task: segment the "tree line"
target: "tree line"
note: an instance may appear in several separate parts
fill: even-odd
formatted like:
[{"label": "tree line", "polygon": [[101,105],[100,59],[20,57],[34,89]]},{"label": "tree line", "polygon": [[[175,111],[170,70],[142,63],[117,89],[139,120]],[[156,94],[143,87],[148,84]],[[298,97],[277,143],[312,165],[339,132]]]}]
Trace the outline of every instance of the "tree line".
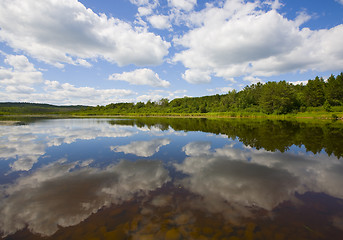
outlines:
[{"label": "tree line", "polygon": [[0,103],[0,115],[13,114],[62,114],[75,112],[79,111],[83,111],[88,106],[57,106],[49,104],[37,103],[18,102],[14,103],[10,102],[2,102],[4,103]]},{"label": "tree line", "polygon": [[188,97],[178,98],[171,100],[163,98],[158,101],[152,101],[132,103],[112,103],[105,106],[88,107],[86,106],[57,106],[46,104],[22,103],[0,103],[0,115],[11,114],[50,114],[54,113],[61,114],[78,114],[95,115],[142,114],[158,113],[159,114],[182,113],[188,114],[193,113],[201,114],[206,113],[237,112],[275,114],[283,114],[303,112],[315,110],[323,110],[328,111],[343,112],[343,73],[336,76],[332,75],[326,80],[320,77],[310,80],[305,84],[295,85],[286,81],[261,83],[254,84],[247,86],[240,91],[232,90],[226,94],[198,97]]},{"label": "tree line", "polygon": [[237,112],[241,111],[246,112],[262,112],[266,114],[284,114],[302,112],[308,111],[309,109],[320,108],[330,112],[335,106],[343,106],[343,73],[336,76],[332,75],[325,81],[322,77],[317,77],[312,80],[308,80],[307,84],[296,85],[285,81],[276,82],[270,81],[264,84],[260,83],[250,85],[239,91],[233,90],[225,94],[200,97],[191,97],[177,98],[170,101],[166,97],[154,102],[150,100],[146,103],[142,102],[132,103],[112,103],[105,106],[89,107],[86,111],[97,113],[119,114],[132,113],[197,113],[220,112]]}]

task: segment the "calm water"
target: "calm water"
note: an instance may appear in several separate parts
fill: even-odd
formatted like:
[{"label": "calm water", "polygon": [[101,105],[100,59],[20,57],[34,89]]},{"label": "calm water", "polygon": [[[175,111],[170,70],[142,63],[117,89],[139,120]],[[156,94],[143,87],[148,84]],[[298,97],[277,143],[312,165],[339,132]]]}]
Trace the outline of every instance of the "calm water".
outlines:
[{"label": "calm water", "polygon": [[343,122],[325,122],[321,123],[260,120],[225,120],[148,118],[144,119],[58,119],[29,121],[25,124],[8,126],[0,124],[0,231],[3,239],[228,239],[276,239],[319,239],[342,240],[343,234]]}]

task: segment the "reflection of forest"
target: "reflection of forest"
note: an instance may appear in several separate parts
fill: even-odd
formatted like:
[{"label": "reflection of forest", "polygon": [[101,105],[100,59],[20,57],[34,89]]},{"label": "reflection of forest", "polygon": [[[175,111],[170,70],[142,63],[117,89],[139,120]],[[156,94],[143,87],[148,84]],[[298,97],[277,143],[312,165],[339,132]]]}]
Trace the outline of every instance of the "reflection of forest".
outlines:
[{"label": "reflection of forest", "polygon": [[200,131],[218,134],[224,134],[233,139],[237,139],[247,146],[253,147],[258,149],[263,148],[269,151],[274,151],[278,150],[282,152],[286,151],[290,146],[295,145],[299,146],[304,145],[307,151],[318,153],[323,150],[329,155],[334,155],[339,158],[343,156],[343,125],[340,123],[323,121],[325,122],[275,120],[259,119],[216,119],[194,118],[139,118],[137,119],[116,120],[110,121],[111,124],[130,125],[135,125],[139,127],[157,127],[162,130],[166,130],[170,127],[178,131]]}]

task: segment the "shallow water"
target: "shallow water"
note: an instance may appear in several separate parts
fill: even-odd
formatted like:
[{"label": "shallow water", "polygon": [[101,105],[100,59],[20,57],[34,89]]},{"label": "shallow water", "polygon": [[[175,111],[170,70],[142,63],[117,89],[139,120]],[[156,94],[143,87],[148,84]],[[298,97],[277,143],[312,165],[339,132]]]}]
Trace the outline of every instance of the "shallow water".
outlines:
[{"label": "shallow water", "polygon": [[259,120],[230,120],[143,118],[139,119],[58,119],[30,121],[25,124],[0,125],[0,230],[4,239],[232,239],[343,239],[343,135],[341,123],[324,123]]}]

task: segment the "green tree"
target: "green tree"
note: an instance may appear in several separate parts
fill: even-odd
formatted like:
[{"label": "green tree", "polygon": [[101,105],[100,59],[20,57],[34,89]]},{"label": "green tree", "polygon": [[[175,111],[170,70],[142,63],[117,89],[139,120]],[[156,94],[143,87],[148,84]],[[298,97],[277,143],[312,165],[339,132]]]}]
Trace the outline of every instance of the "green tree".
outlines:
[{"label": "green tree", "polygon": [[137,102],[135,106],[135,107],[139,109],[145,107],[145,106],[144,102]]},{"label": "green tree", "polygon": [[304,102],[306,106],[315,107],[321,106],[324,104],[325,100],[325,91],[324,93],[325,84],[324,79],[317,76],[314,80],[309,80],[307,84],[305,86],[303,92],[304,90],[303,99],[304,97]]},{"label": "green tree", "polygon": [[238,94],[236,90],[231,90],[233,91],[229,91],[227,95],[222,99],[223,105],[229,110],[233,110],[237,108],[238,108]]},{"label": "green tree", "polygon": [[246,86],[243,90],[239,92],[240,105],[241,106],[239,107],[244,109],[250,107],[258,106],[260,100],[262,88],[263,84],[259,82],[257,84],[253,84],[249,86]]},{"label": "green tree", "polygon": [[167,107],[169,104],[169,99],[167,98],[163,98],[159,100],[158,105],[162,106],[163,107]]},{"label": "green tree", "polygon": [[267,82],[262,88],[260,100],[260,105],[263,111],[268,114],[274,113],[279,114],[284,114],[288,113],[297,108],[295,92],[294,91],[293,86],[285,81],[278,82]]},{"label": "green tree", "polygon": [[329,102],[331,105],[335,106],[339,105],[343,105],[343,72],[335,78],[332,74],[328,79],[325,90],[326,98]]}]

